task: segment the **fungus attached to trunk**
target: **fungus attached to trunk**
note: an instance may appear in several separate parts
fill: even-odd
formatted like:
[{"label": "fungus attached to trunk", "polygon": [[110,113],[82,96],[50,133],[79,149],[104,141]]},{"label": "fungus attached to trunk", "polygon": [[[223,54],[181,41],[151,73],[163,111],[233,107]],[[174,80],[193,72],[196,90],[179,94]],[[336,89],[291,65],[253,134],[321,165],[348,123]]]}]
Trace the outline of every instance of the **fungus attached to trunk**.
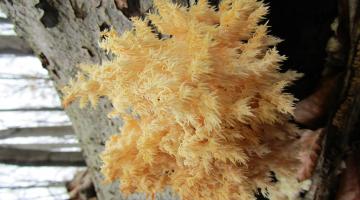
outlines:
[{"label": "fungus attached to trunk", "polygon": [[[63,89],[65,106],[79,97],[81,107],[89,101],[94,107],[100,97],[106,96],[115,107],[109,116],[122,118],[125,123],[120,133],[110,138],[102,155],[104,163],[102,170],[108,181],[121,180],[121,189],[123,193],[144,192],[150,197],[170,185],[182,200],[223,200],[254,199],[256,192],[262,189],[270,199],[293,199],[299,185],[296,179],[298,161],[297,156],[297,148],[295,144],[297,129],[289,120],[294,112],[294,97],[284,92],[285,88],[301,75],[293,71],[279,72],[279,65],[286,57],[279,55],[275,45],[281,40],[268,34],[268,26],[262,21],[269,10],[263,3],[255,0],[223,0],[216,10],[208,5],[207,0],[200,0],[189,8],[178,6],[167,0],[154,0],[156,12],[148,14],[145,19],[133,18],[133,29],[120,35],[112,31],[104,33],[106,40],[102,41],[102,47],[115,55],[114,59],[101,65],[84,66],[76,79]],[[158,38],[158,32],[164,37]]]}]

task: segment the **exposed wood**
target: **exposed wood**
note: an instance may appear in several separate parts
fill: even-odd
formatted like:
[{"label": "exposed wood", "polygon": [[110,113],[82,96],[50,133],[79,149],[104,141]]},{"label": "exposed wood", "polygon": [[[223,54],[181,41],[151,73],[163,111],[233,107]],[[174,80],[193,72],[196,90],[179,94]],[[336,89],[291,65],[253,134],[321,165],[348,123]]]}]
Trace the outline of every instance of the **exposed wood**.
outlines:
[{"label": "exposed wood", "polygon": [[63,137],[66,135],[71,135],[75,134],[71,126],[52,126],[48,127],[37,127],[17,128],[11,128],[3,130],[0,130],[0,139],[2,139],[14,137],[29,137],[46,136],[59,137]]},{"label": "exposed wood", "polygon": [[1,36],[0,37],[0,54],[13,54],[21,56],[22,55],[32,55],[33,53],[33,51],[29,46],[24,40],[17,36],[9,35],[3,35]]},{"label": "exposed wood", "polygon": [[56,152],[37,150],[26,150],[13,148],[1,147],[0,145],[0,163],[11,164],[26,166],[86,166],[81,152]]}]

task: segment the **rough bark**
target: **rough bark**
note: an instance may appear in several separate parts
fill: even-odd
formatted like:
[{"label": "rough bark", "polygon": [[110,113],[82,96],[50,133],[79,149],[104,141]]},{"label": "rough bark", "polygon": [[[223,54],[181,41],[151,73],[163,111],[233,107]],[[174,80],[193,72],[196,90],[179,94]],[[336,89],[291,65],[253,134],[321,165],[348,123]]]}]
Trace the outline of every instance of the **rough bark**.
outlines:
[{"label": "rough bark", "polygon": [[[141,15],[147,10],[151,4],[151,0],[131,1],[127,3],[135,6],[129,6],[132,10],[125,12],[118,9],[113,1],[99,0],[71,0],[67,1],[59,0],[1,0],[0,5],[15,25],[15,30],[19,36],[23,37],[34,50],[36,55],[41,59],[43,67],[47,69],[57,88],[61,88],[76,74],[77,70],[76,66],[80,63],[101,63],[107,60],[108,56],[99,47],[98,43],[100,36],[100,32],[110,27],[121,33],[130,28],[132,24],[123,12],[129,16],[134,15]],[[118,128],[122,125],[121,119],[108,119],[107,114],[111,109],[111,105],[107,100],[103,99],[95,110],[91,108],[79,109],[76,103],[65,110],[70,118],[74,126],[75,131],[83,150],[86,162],[92,175],[97,195],[100,200],[104,199],[108,200],[113,199],[144,199],[144,195],[136,194],[132,195],[127,198],[120,194],[118,183],[108,184],[103,184],[103,177],[100,172],[101,162],[99,154],[104,148],[104,144],[109,136],[119,132]],[[171,199],[171,193],[167,192],[158,195],[158,199]]]}]

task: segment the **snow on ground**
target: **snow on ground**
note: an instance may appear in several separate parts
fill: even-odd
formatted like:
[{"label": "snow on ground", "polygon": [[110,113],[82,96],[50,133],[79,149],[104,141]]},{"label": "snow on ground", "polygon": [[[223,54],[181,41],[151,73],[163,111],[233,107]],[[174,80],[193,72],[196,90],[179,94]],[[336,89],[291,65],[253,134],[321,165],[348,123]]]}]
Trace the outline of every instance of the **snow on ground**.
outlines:
[{"label": "snow on ground", "polygon": [[[32,127],[41,126],[70,125],[70,121],[63,111],[21,112],[4,112],[3,109],[26,108],[51,107],[60,107],[60,101],[47,75],[47,71],[43,69],[40,62],[37,58],[30,56],[17,57],[13,55],[0,55],[0,130],[15,127]],[[0,200],[61,200],[68,199],[68,195],[64,186],[64,181],[70,180],[77,171],[84,168],[74,167],[35,167],[23,166],[0,164]],[[5,144],[24,144],[61,143],[76,143],[76,136],[68,136],[64,138],[48,137],[40,137],[36,138],[28,137],[22,137],[0,140],[0,145]],[[16,35],[13,24],[0,24],[0,35]],[[71,147],[69,148],[62,148],[63,151],[79,151],[79,147]],[[6,15],[0,11],[0,17],[6,18]]]},{"label": "snow on ground", "polygon": [[[11,55],[4,55],[0,57],[0,109],[22,108],[27,107],[60,107],[60,101],[55,91],[52,86],[51,81],[47,79],[47,71],[41,67],[41,63],[37,58],[28,56],[29,57],[15,57]],[[22,127],[31,126],[69,124],[69,121],[64,112],[52,112],[0,112],[0,129],[4,129],[8,127],[18,126]],[[22,76],[39,77],[45,78],[45,80],[21,79],[1,79],[2,76],[7,78],[12,77],[21,78]]]},{"label": "snow on ground", "polygon": [[21,167],[14,165],[6,165],[0,164],[0,200],[64,200],[68,198],[68,195],[65,188],[63,184],[64,181],[72,179],[74,173],[83,168],[75,167]]},{"label": "snow on ground", "polygon": [[[47,72],[42,67],[38,59],[34,57],[17,57],[10,55],[2,55],[0,58],[0,109],[51,107],[60,107],[60,102],[56,93],[47,77]],[[74,173],[81,168],[77,167],[31,167],[0,164],[0,200],[25,200],[29,199],[46,200],[63,200],[69,198],[64,185],[64,181],[69,180],[73,177]],[[70,125],[69,119],[63,111],[11,112],[2,112],[0,114],[0,130],[13,127],[30,127],[60,125]],[[65,138],[47,137],[40,137],[36,138],[28,137],[22,137],[0,140],[0,144],[23,144],[60,143],[76,143],[76,136],[69,136]],[[79,151],[78,147],[62,148],[63,151]],[[43,79],[18,79],[20,77],[30,77],[45,78]],[[17,79],[8,79],[15,76]]]},{"label": "snow on ground", "polygon": [[[55,107],[59,107],[60,103],[59,99],[49,80],[47,80],[47,72],[42,67],[38,59],[34,57],[17,57],[10,55],[4,55],[0,57],[0,109],[18,108]],[[46,200],[59,200],[67,199],[68,195],[64,186],[64,181],[71,179],[76,171],[81,168],[75,167],[30,167],[11,165],[0,165],[0,200],[25,200],[29,199]],[[14,127],[30,127],[60,125],[69,125],[70,123],[68,118],[63,111],[38,111],[36,112],[0,112],[0,129],[4,129]],[[46,143],[75,143],[77,139],[73,136],[65,138],[45,137],[31,138],[33,137],[23,137],[0,140],[0,144],[29,144],[33,143],[37,144]],[[30,77],[44,78],[43,80],[21,79],[7,79],[13,77]],[[79,148],[75,147],[67,149],[63,148],[64,151],[79,151]]]}]

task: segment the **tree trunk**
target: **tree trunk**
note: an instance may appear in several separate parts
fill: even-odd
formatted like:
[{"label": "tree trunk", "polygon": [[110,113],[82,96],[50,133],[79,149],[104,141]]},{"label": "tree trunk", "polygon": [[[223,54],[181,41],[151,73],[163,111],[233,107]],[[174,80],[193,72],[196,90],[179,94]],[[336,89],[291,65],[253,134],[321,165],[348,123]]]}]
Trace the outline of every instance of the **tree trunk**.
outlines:
[{"label": "tree trunk", "polygon": [[[131,23],[128,18],[133,15],[140,15],[144,13],[148,10],[151,4],[151,0],[133,1],[128,1],[128,7],[122,11],[118,9],[114,1],[100,0],[71,0],[67,1],[59,0],[1,0],[0,5],[5,12],[15,25],[15,30],[19,36],[24,38],[33,49],[35,53],[41,60],[43,67],[49,71],[50,78],[54,80],[54,85],[58,89],[64,86],[77,72],[77,65],[81,63],[100,63],[108,59],[107,55],[99,47],[98,42],[100,38],[100,32],[110,27],[114,28],[117,32],[121,33],[131,28]],[[120,194],[118,183],[108,184],[103,184],[103,177],[100,172],[101,162],[98,154],[103,151],[105,142],[109,136],[119,132],[118,128],[122,125],[121,119],[108,119],[107,114],[111,109],[111,104],[107,101],[103,99],[95,110],[91,108],[79,109],[77,104],[71,105],[66,111],[72,122],[81,147],[83,148],[84,155],[86,163],[92,175],[98,198],[99,200],[120,199],[118,200],[126,199]],[[171,193],[167,192],[158,196],[158,199],[171,199]],[[127,199],[145,199],[143,195],[134,194]]]}]

